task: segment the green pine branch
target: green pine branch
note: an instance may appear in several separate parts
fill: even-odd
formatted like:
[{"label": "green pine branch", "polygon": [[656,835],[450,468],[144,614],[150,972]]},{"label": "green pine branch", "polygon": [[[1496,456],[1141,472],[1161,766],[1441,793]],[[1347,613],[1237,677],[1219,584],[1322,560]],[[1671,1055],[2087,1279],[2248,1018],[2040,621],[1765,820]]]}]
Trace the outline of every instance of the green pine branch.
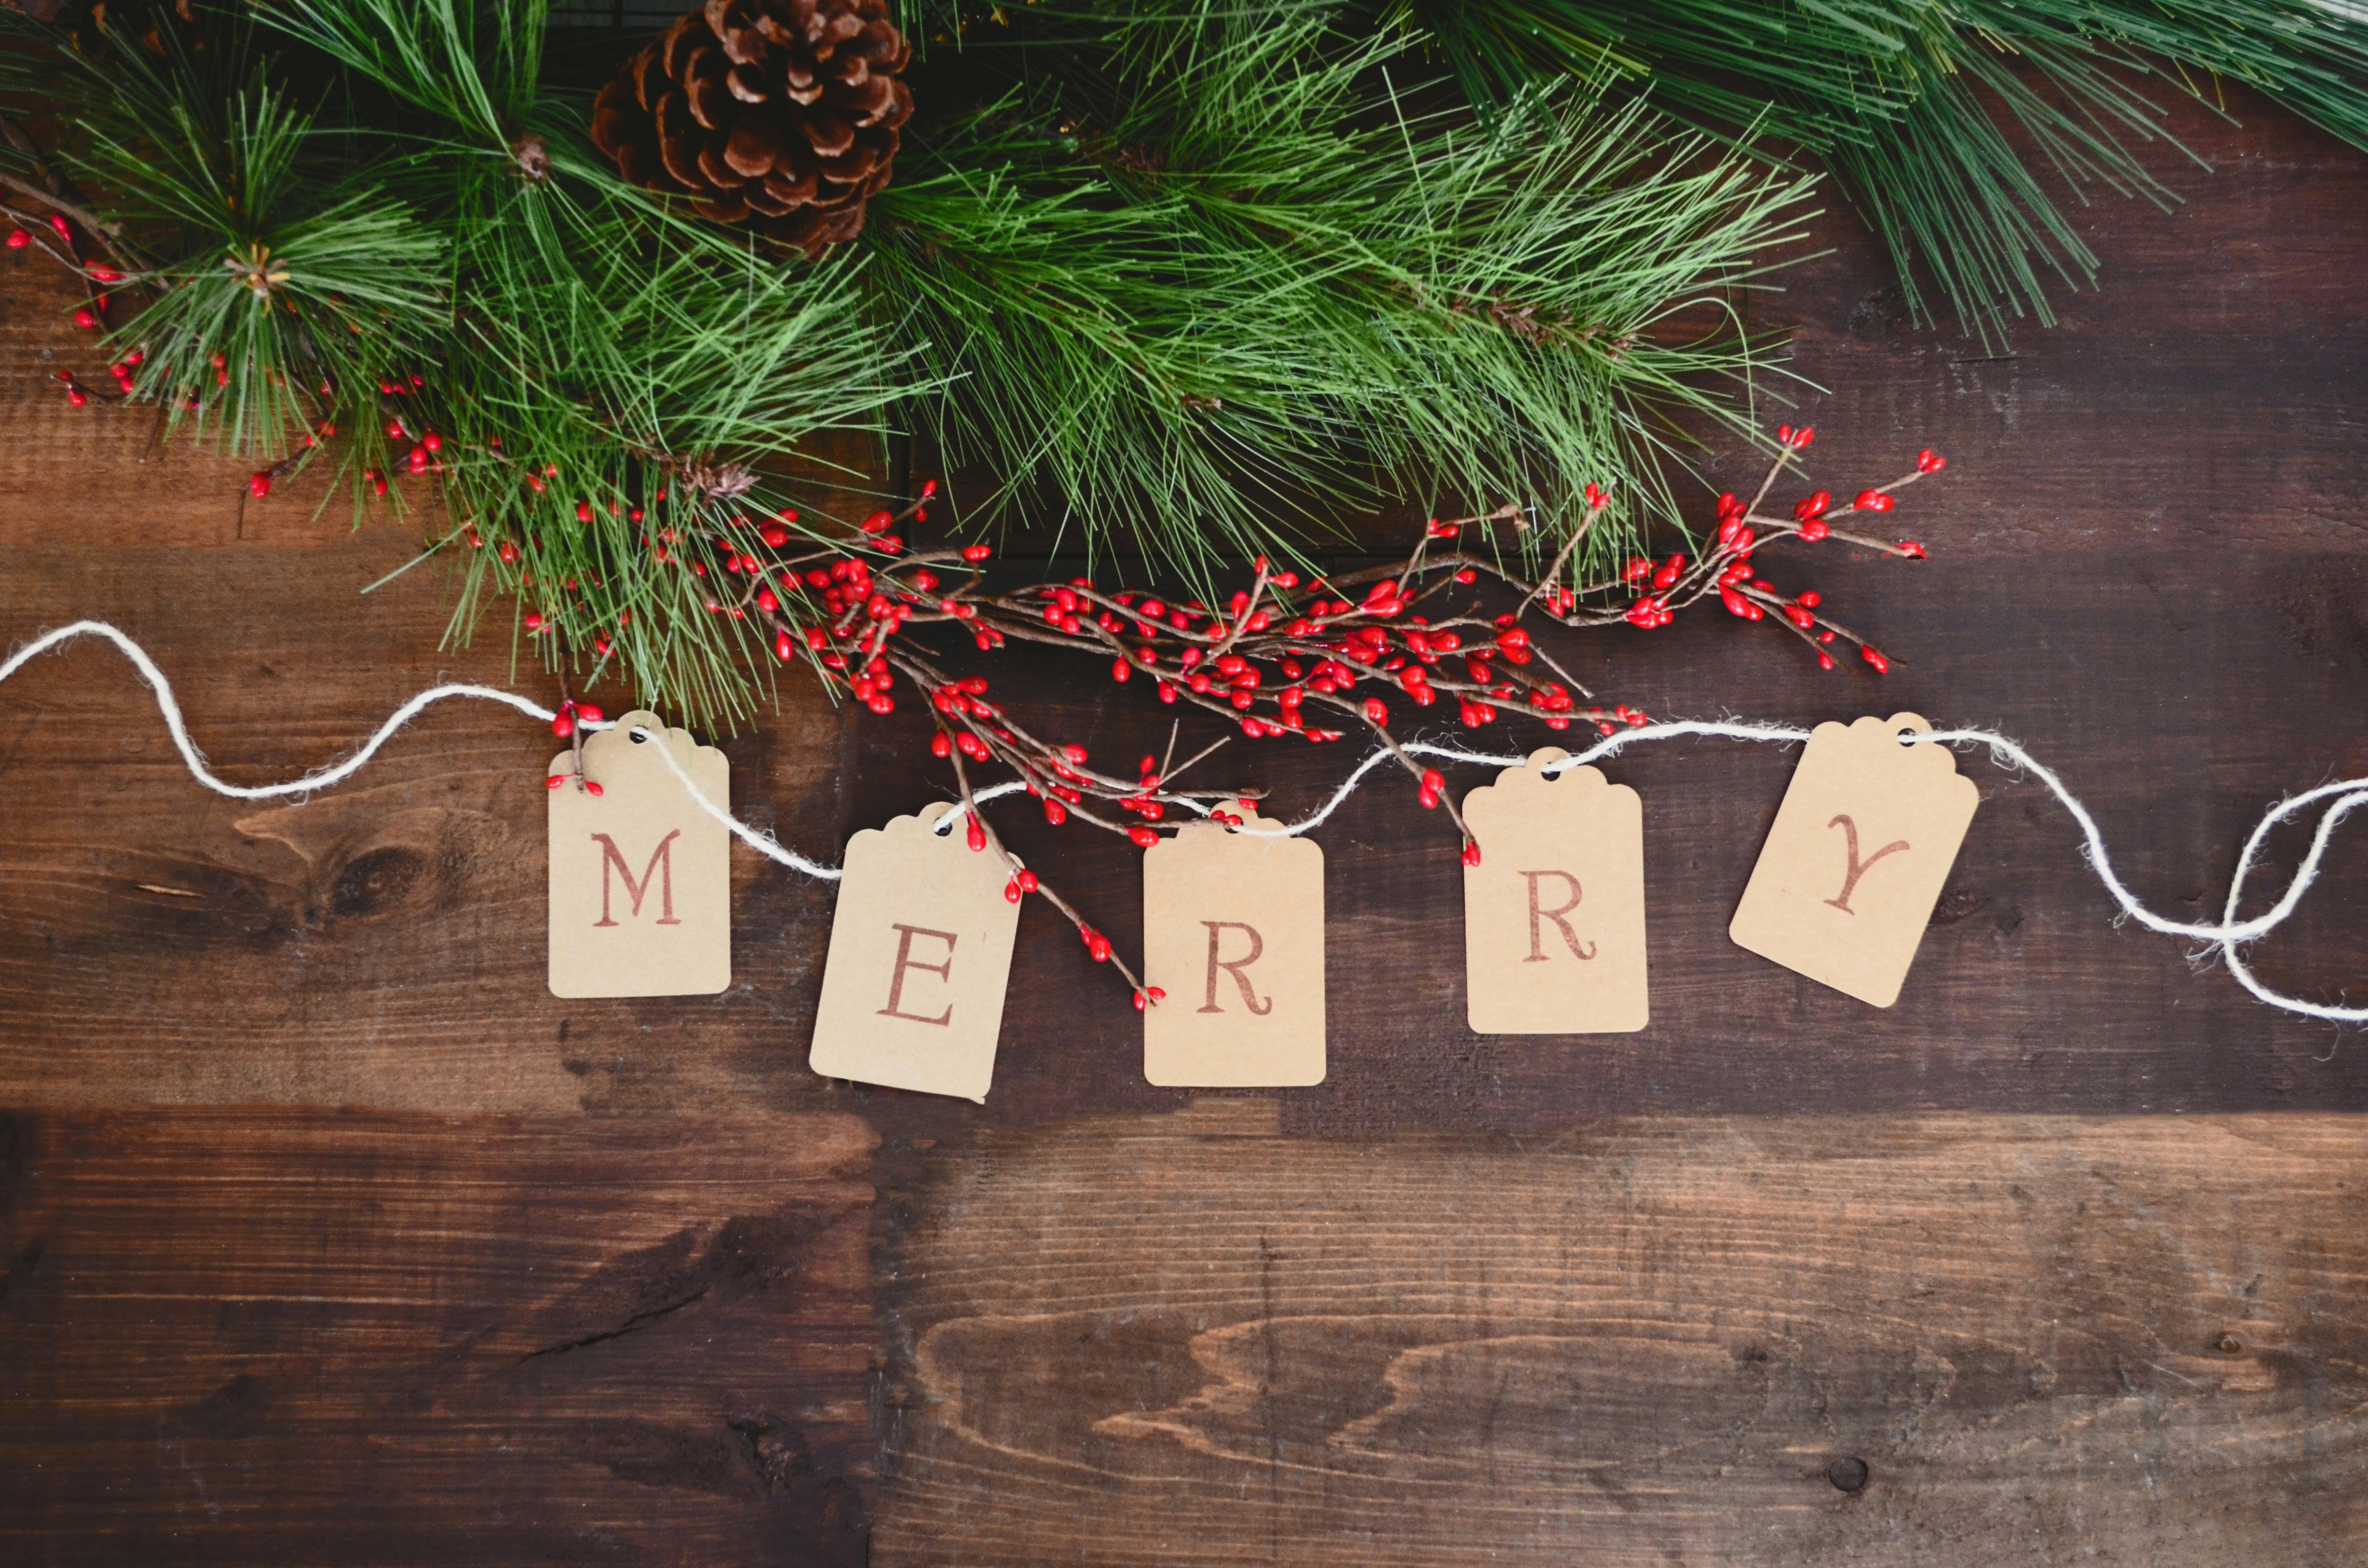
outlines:
[{"label": "green pine branch", "polygon": [[[2358,146],[2368,147],[2368,15],[2305,0],[1402,0],[1400,10],[1422,28],[1476,100],[1489,102],[1540,80],[1576,77],[1614,95],[1636,95],[1781,162],[1803,148],[1828,162],[1893,255],[1911,312],[1921,320],[1940,313],[1928,290],[1971,332],[1998,346],[2015,315],[2051,321],[2050,289],[2094,283],[2097,265],[2050,189],[2084,203],[2098,190],[2136,196],[2166,207],[2176,199],[2145,166],[2139,149],[2169,139],[2158,97],[2179,92],[2217,108],[2216,75],[2253,86]],[[2019,153],[2008,131],[2017,131],[2032,151]]]},{"label": "green pine branch", "polygon": [[1617,497],[1572,569],[1618,547],[1660,505],[1679,425],[1725,417],[1761,358],[1726,313],[1770,246],[1794,236],[1807,182],[1681,134],[1637,106],[1606,114],[1580,92],[1526,93],[1483,120],[1438,101],[1400,32],[1356,33],[1330,0],[1163,0],[1109,17],[1063,0],[1030,8],[1026,46],[936,51],[920,83],[927,103],[862,242],[814,267],[785,258],[621,182],[584,135],[593,79],[548,64],[541,6],[480,8],[448,0],[263,0],[200,11],[203,50],[61,36],[17,21],[0,60],[0,102],[40,106],[66,136],[63,152],[161,263],[123,295],[142,302],[110,342],[140,360],[133,385],[200,437],[263,461],[258,488],[313,460],[338,462],[359,501],[407,507],[433,491],[427,553],[454,572],[456,640],[491,620],[548,663],[629,672],[642,700],[711,724],[746,715],[778,665],[714,547],[756,552],[768,528],[844,538],[806,507],[784,461],[822,432],[923,430],[1005,476],[990,515],[1075,528],[1090,552],[1124,535],[1203,581],[1223,554],[1300,548],[1339,516],[1407,497],[1463,510],[1522,502],[1549,551],[1583,516],[1589,483]]}]

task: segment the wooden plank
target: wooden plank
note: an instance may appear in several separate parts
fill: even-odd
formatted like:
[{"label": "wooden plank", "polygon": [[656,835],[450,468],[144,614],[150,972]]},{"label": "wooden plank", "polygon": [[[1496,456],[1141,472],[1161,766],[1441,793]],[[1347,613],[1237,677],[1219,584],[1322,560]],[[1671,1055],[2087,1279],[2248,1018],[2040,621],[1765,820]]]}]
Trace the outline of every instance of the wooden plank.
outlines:
[{"label": "wooden plank", "polygon": [[891,1448],[873,1564],[1385,1565],[1896,1562],[1994,1567],[2082,1561],[2309,1567],[2350,1562],[2368,1532],[2368,1252],[2367,1124],[2345,1119],[1609,1121],[1536,1140],[1281,1138],[1270,1107],[1208,1099],[1185,1113],[987,1138],[922,1192],[894,1267]]},{"label": "wooden plank", "polygon": [[862,1557],[871,1346],[869,1129],[842,1115],[586,1120],[226,1109],[0,1118],[0,1544],[10,1563],[559,1562],[858,1563]]}]

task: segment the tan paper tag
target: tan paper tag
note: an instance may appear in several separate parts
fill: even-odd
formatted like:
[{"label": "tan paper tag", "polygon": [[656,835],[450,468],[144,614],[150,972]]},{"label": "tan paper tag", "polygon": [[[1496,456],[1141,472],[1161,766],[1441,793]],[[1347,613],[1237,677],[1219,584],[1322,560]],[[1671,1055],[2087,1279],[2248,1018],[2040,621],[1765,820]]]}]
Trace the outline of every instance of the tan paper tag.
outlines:
[{"label": "tan paper tag", "polygon": [[1819,983],[1880,1007],[1895,1003],[1980,798],[1975,785],[1955,771],[1955,758],[1944,745],[1899,744],[1899,733],[1931,729],[1921,716],[1902,712],[1888,720],[1862,717],[1848,726],[1830,722],[1816,727],[1782,804],[1729,930],[1733,941]]},{"label": "tan paper tag", "polygon": [[[584,743],[584,776],[601,787],[598,796],[567,782],[549,791],[550,990],[564,998],[712,994],[729,987],[731,955],[729,839],[724,827],[699,808],[656,749],[667,746],[700,790],[720,808],[729,811],[729,761],[720,750],[697,745],[687,731],[670,730],[653,713],[634,710]],[[551,775],[575,775],[575,755],[563,752],[549,767]],[[628,733],[638,726],[650,737],[638,742]]]},{"label": "tan paper tag", "polygon": [[1471,790],[1460,807],[1481,851],[1481,864],[1464,868],[1469,1025],[1478,1033],[1634,1032],[1648,1022],[1642,805],[1634,789],[1611,785],[1598,768],[1584,766],[1551,777],[1543,769],[1568,754],[1551,746],[1532,753],[1526,767],[1502,771],[1494,785]]},{"label": "tan paper tag", "polygon": [[1326,1070],[1323,851],[1244,807],[1227,806],[1244,824],[1237,830],[1212,822],[1190,824],[1144,854],[1145,983],[1167,993],[1144,1016],[1144,1073],[1154,1085],[1202,1087],[1303,1086],[1322,1083]]},{"label": "tan paper tag", "polygon": [[983,1101],[989,1091],[1016,936],[1019,907],[1005,896],[1009,872],[995,855],[970,850],[962,832],[936,833],[933,826],[954,807],[935,801],[917,813],[853,835],[847,847],[810,1056],[811,1070],[825,1076]]}]

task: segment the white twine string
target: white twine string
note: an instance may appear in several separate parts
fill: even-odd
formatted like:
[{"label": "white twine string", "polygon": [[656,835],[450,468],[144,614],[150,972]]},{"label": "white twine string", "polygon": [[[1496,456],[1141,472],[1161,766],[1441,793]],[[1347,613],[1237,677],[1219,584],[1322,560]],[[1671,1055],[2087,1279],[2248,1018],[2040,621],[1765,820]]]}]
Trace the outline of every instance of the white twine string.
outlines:
[{"label": "white twine string", "polygon": [[[2207,924],[2175,921],[2146,909],[2115,872],[2096,820],[2059,777],[2016,742],[1991,731],[1960,729],[1902,734],[1902,744],[1980,744],[1997,766],[2032,774],[2053,792],[2082,831],[2084,857],[2126,918],[2157,933],[2202,941],[2223,957],[2231,973],[2248,993],[2272,1007],[2335,1022],[2368,1022],[2368,1008],[2318,1004],[2263,986],[2243,960],[2237,947],[2262,937],[2290,917],[2318,877],[2327,846],[2342,819],[2368,802],[2368,778],[2328,783],[2280,801],[2266,812],[2247,838],[2232,878],[2221,921]],[[44,633],[0,663],[0,682],[5,682],[40,653],[84,636],[102,637],[122,653],[151,687],[163,718],[189,773],[205,788],[234,800],[260,800],[307,794],[339,783],[362,768],[396,733],[430,706],[454,697],[494,701],[548,724],[556,713],[518,694],[477,685],[449,684],[425,689],[404,702],[350,756],[291,780],[267,786],[235,786],[214,776],[190,738],[169,682],[142,648],[111,624],[85,619]],[[2237,917],[2244,887],[2271,830],[2323,800],[2332,801],[2319,820],[2308,851],[2283,896],[2270,910],[2245,921]],[[1624,729],[1547,767],[1552,774],[1588,765],[1637,743],[1691,737],[1784,744],[1805,742],[1810,732],[1793,726],[1735,722],[1677,721]],[[701,810],[760,855],[814,878],[837,881],[841,870],[815,863],[734,816],[701,791],[669,745],[660,744],[658,754]],[[1319,809],[1278,831],[1284,835],[1302,835],[1323,824],[1391,754],[1384,748],[1365,757]],[[1402,752],[1456,763],[1507,767],[1523,766],[1527,756],[1486,754],[1419,740],[1399,743]],[[1019,791],[1026,786],[1009,780],[975,792],[979,804]],[[965,809],[958,803],[935,824],[940,834],[950,832]],[[615,728],[614,721],[586,725],[597,730]],[[637,726],[632,733],[647,740],[651,733]]]}]

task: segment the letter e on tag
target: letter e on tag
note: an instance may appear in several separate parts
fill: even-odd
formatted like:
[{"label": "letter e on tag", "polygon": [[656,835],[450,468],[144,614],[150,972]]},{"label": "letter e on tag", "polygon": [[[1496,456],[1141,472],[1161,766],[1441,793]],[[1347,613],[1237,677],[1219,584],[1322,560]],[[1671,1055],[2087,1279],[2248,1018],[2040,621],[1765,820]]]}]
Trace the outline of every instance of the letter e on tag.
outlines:
[{"label": "letter e on tag", "polygon": [[1901,712],[1887,721],[1866,716],[1847,726],[1831,722],[1816,726],[1789,787],[1729,929],[1734,942],[1819,983],[1879,1007],[1895,1003],[1980,798],[1975,783],[1956,772],[1954,756],[1941,744],[1899,743],[1902,731],[1928,732],[1930,724],[1918,715]]},{"label": "letter e on tag", "polygon": [[1244,824],[1238,830],[1212,822],[1190,824],[1144,854],[1145,983],[1167,994],[1144,1012],[1144,1073],[1154,1085],[1204,1087],[1303,1086],[1322,1083],[1326,1073],[1326,1039],[1323,858],[1320,846],[1242,806],[1227,806]]},{"label": "letter e on tag", "polygon": [[1481,850],[1481,864],[1464,868],[1469,1025],[1478,1033],[1629,1032],[1648,1022],[1642,805],[1634,789],[1612,785],[1598,768],[1584,766],[1550,776],[1544,767],[1567,755],[1551,746],[1532,753],[1526,767],[1501,771],[1495,784],[1472,790],[1461,803],[1463,816]]},{"label": "letter e on tag", "polygon": [[882,829],[859,831],[848,844],[809,1059],[815,1074],[869,1084],[984,1101],[990,1087],[1019,918],[1019,906],[1004,896],[1009,872],[995,855],[969,850],[963,833],[934,831],[953,806],[935,801],[916,815],[897,817]]},{"label": "letter e on tag", "polygon": [[[709,800],[729,811],[729,764],[723,752],[697,745],[688,731],[667,729],[653,713],[636,710],[585,741],[584,776],[603,788],[598,797],[568,781],[549,791],[550,991],[563,998],[713,994],[730,985],[730,840],[725,828],[699,807],[659,750],[665,747]],[[549,773],[574,776],[573,752],[553,758]]]}]

